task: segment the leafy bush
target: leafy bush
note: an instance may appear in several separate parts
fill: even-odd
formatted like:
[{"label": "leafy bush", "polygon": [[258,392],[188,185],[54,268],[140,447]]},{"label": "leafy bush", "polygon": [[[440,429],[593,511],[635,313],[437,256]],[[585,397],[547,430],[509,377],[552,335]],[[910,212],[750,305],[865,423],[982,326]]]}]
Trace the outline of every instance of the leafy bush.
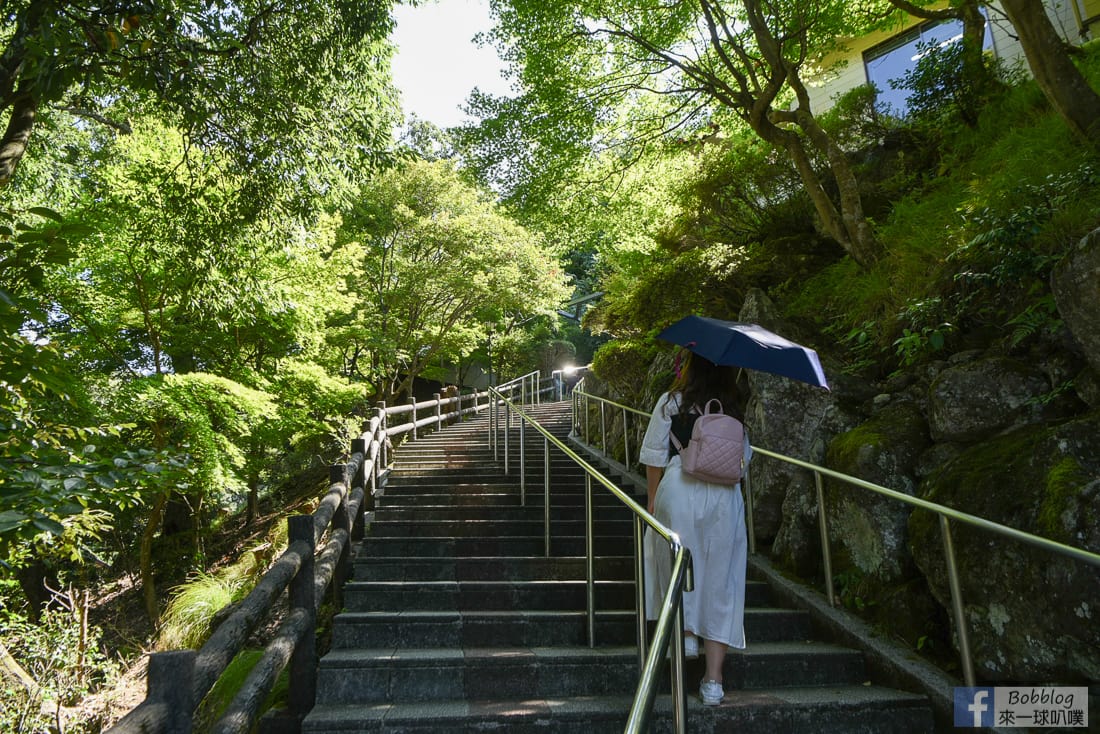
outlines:
[{"label": "leafy bush", "polygon": [[603,345],[596,351],[592,364],[592,369],[596,376],[607,383],[620,395],[633,395],[645,385],[650,368],[658,352],[657,348],[654,344],[632,340],[616,340]]},{"label": "leafy bush", "polygon": [[63,709],[75,705],[91,693],[110,685],[118,676],[118,666],[101,647],[99,629],[87,625],[83,610],[86,599],[75,593],[58,595],[56,607],[46,611],[37,623],[32,623],[16,611],[11,589],[0,589],[0,597],[5,603],[0,604],[0,643],[37,686],[36,690],[9,684],[6,678],[0,688],[0,732],[43,732],[61,729],[72,734],[100,732],[108,712],[82,709],[79,716],[70,716]]}]

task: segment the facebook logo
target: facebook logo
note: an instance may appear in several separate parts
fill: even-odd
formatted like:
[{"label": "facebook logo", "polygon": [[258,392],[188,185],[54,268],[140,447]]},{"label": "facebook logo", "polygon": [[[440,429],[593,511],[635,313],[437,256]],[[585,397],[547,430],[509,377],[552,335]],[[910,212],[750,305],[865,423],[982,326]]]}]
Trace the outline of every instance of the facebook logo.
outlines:
[{"label": "facebook logo", "polygon": [[994,689],[990,687],[955,687],[954,692],[954,726],[969,728],[992,727],[994,723]]}]

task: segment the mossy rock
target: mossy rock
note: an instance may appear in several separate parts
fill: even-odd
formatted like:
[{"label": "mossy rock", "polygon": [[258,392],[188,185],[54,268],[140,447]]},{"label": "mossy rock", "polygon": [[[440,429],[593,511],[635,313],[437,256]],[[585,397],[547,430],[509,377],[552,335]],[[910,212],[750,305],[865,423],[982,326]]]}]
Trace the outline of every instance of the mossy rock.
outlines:
[{"label": "mossy rock", "polygon": [[[954,520],[951,526],[976,671],[983,679],[1069,682],[1100,679],[1100,574],[1097,567]],[[1100,414],[1096,413],[1055,426],[1030,426],[976,445],[945,464],[922,483],[919,494],[928,500],[1017,529],[1095,553],[1100,552]],[[928,511],[916,511],[910,518],[909,531],[912,553],[939,602],[949,609],[951,605],[939,519]]]},{"label": "mossy rock", "polygon": [[[838,480],[827,480],[825,484],[825,504],[836,568],[842,570],[853,565],[862,574],[889,584],[912,577],[915,571],[908,549],[907,527],[911,505]],[[927,426],[918,406],[909,402],[899,402],[887,406],[868,421],[834,438],[826,450],[826,463],[829,468],[910,495],[914,494],[916,486],[912,470],[918,458],[929,445]]]}]

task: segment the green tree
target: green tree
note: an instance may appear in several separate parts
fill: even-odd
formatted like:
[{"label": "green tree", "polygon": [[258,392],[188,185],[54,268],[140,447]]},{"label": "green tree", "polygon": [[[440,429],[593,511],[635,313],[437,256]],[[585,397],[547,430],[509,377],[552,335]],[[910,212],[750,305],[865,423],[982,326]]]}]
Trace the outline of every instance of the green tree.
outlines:
[{"label": "green tree", "polygon": [[[178,122],[194,143],[225,149],[254,176],[299,180],[303,166],[355,167],[385,158],[395,96],[388,85],[390,2],[320,2],[316,0],[151,1],[135,4],[76,4],[54,0],[10,0],[0,15],[0,121],[7,119],[0,140],[0,187],[11,181],[37,125],[58,114],[75,115],[90,125],[103,125],[128,133],[128,116],[143,105],[154,104]],[[329,145],[333,138],[351,142],[344,146]]]},{"label": "green tree", "polygon": [[1017,31],[1030,68],[1041,90],[1077,138],[1095,148],[1100,148],[1100,94],[1091,86],[1071,58],[1066,44],[1052,24],[1043,3],[1036,0],[1007,0],[1001,5]]},{"label": "green tree", "polygon": [[487,339],[492,324],[516,323],[540,313],[551,313],[567,296],[564,275],[552,258],[542,249],[536,237],[503,215],[486,197],[463,181],[449,161],[416,161],[380,174],[364,188],[356,205],[345,214],[339,242],[360,260],[347,277],[347,291],[356,296],[355,310],[334,321],[340,341],[361,339],[347,365],[348,371],[364,376],[376,386],[377,396],[386,401],[410,391],[414,379],[442,356],[457,362]]},{"label": "green tree", "polygon": [[325,231],[308,229],[307,222],[277,213],[254,198],[248,175],[230,168],[223,155],[193,153],[187,166],[179,165],[185,143],[181,136],[151,121],[134,123],[134,134],[124,140],[104,143],[104,161],[87,172],[85,202],[72,216],[84,222],[88,231],[69,265],[52,270],[39,296],[51,316],[41,334],[75,348],[86,365],[103,372],[152,373],[206,371],[224,375],[273,371],[279,359],[304,352],[315,352],[324,318]]},{"label": "green tree", "polygon": [[[723,3],[706,0],[654,4],[647,2],[612,3],[596,0],[549,4],[525,0],[500,0],[493,5],[500,22],[496,36],[517,70],[525,94],[516,100],[473,99],[473,105],[486,119],[481,140],[493,138],[482,161],[492,164],[526,144],[534,152],[510,164],[522,171],[534,171],[549,156],[573,161],[594,149],[647,145],[669,135],[682,136],[685,128],[705,129],[710,123],[747,125],[758,137],[789,155],[814,206],[821,228],[863,266],[871,265],[882,252],[864,212],[858,181],[844,151],[818,122],[802,75],[836,46],[840,37],[857,35],[864,27],[848,3],[837,0]],[[494,139],[511,135],[516,142],[504,145]]]}]

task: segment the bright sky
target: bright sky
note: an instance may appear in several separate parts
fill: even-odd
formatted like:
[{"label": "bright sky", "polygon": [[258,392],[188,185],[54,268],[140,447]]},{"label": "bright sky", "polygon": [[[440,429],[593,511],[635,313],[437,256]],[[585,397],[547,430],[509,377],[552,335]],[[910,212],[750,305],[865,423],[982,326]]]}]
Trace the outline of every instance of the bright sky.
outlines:
[{"label": "bright sky", "polygon": [[417,7],[399,6],[394,10],[397,26],[392,38],[398,48],[393,63],[394,82],[401,91],[405,115],[414,114],[443,128],[460,124],[468,118],[460,109],[475,86],[486,92],[501,95],[509,93],[509,83],[500,75],[502,65],[494,49],[490,47],[479,48],[473,41],[474,35],[492,26],[487,0],[437,0]]}]

